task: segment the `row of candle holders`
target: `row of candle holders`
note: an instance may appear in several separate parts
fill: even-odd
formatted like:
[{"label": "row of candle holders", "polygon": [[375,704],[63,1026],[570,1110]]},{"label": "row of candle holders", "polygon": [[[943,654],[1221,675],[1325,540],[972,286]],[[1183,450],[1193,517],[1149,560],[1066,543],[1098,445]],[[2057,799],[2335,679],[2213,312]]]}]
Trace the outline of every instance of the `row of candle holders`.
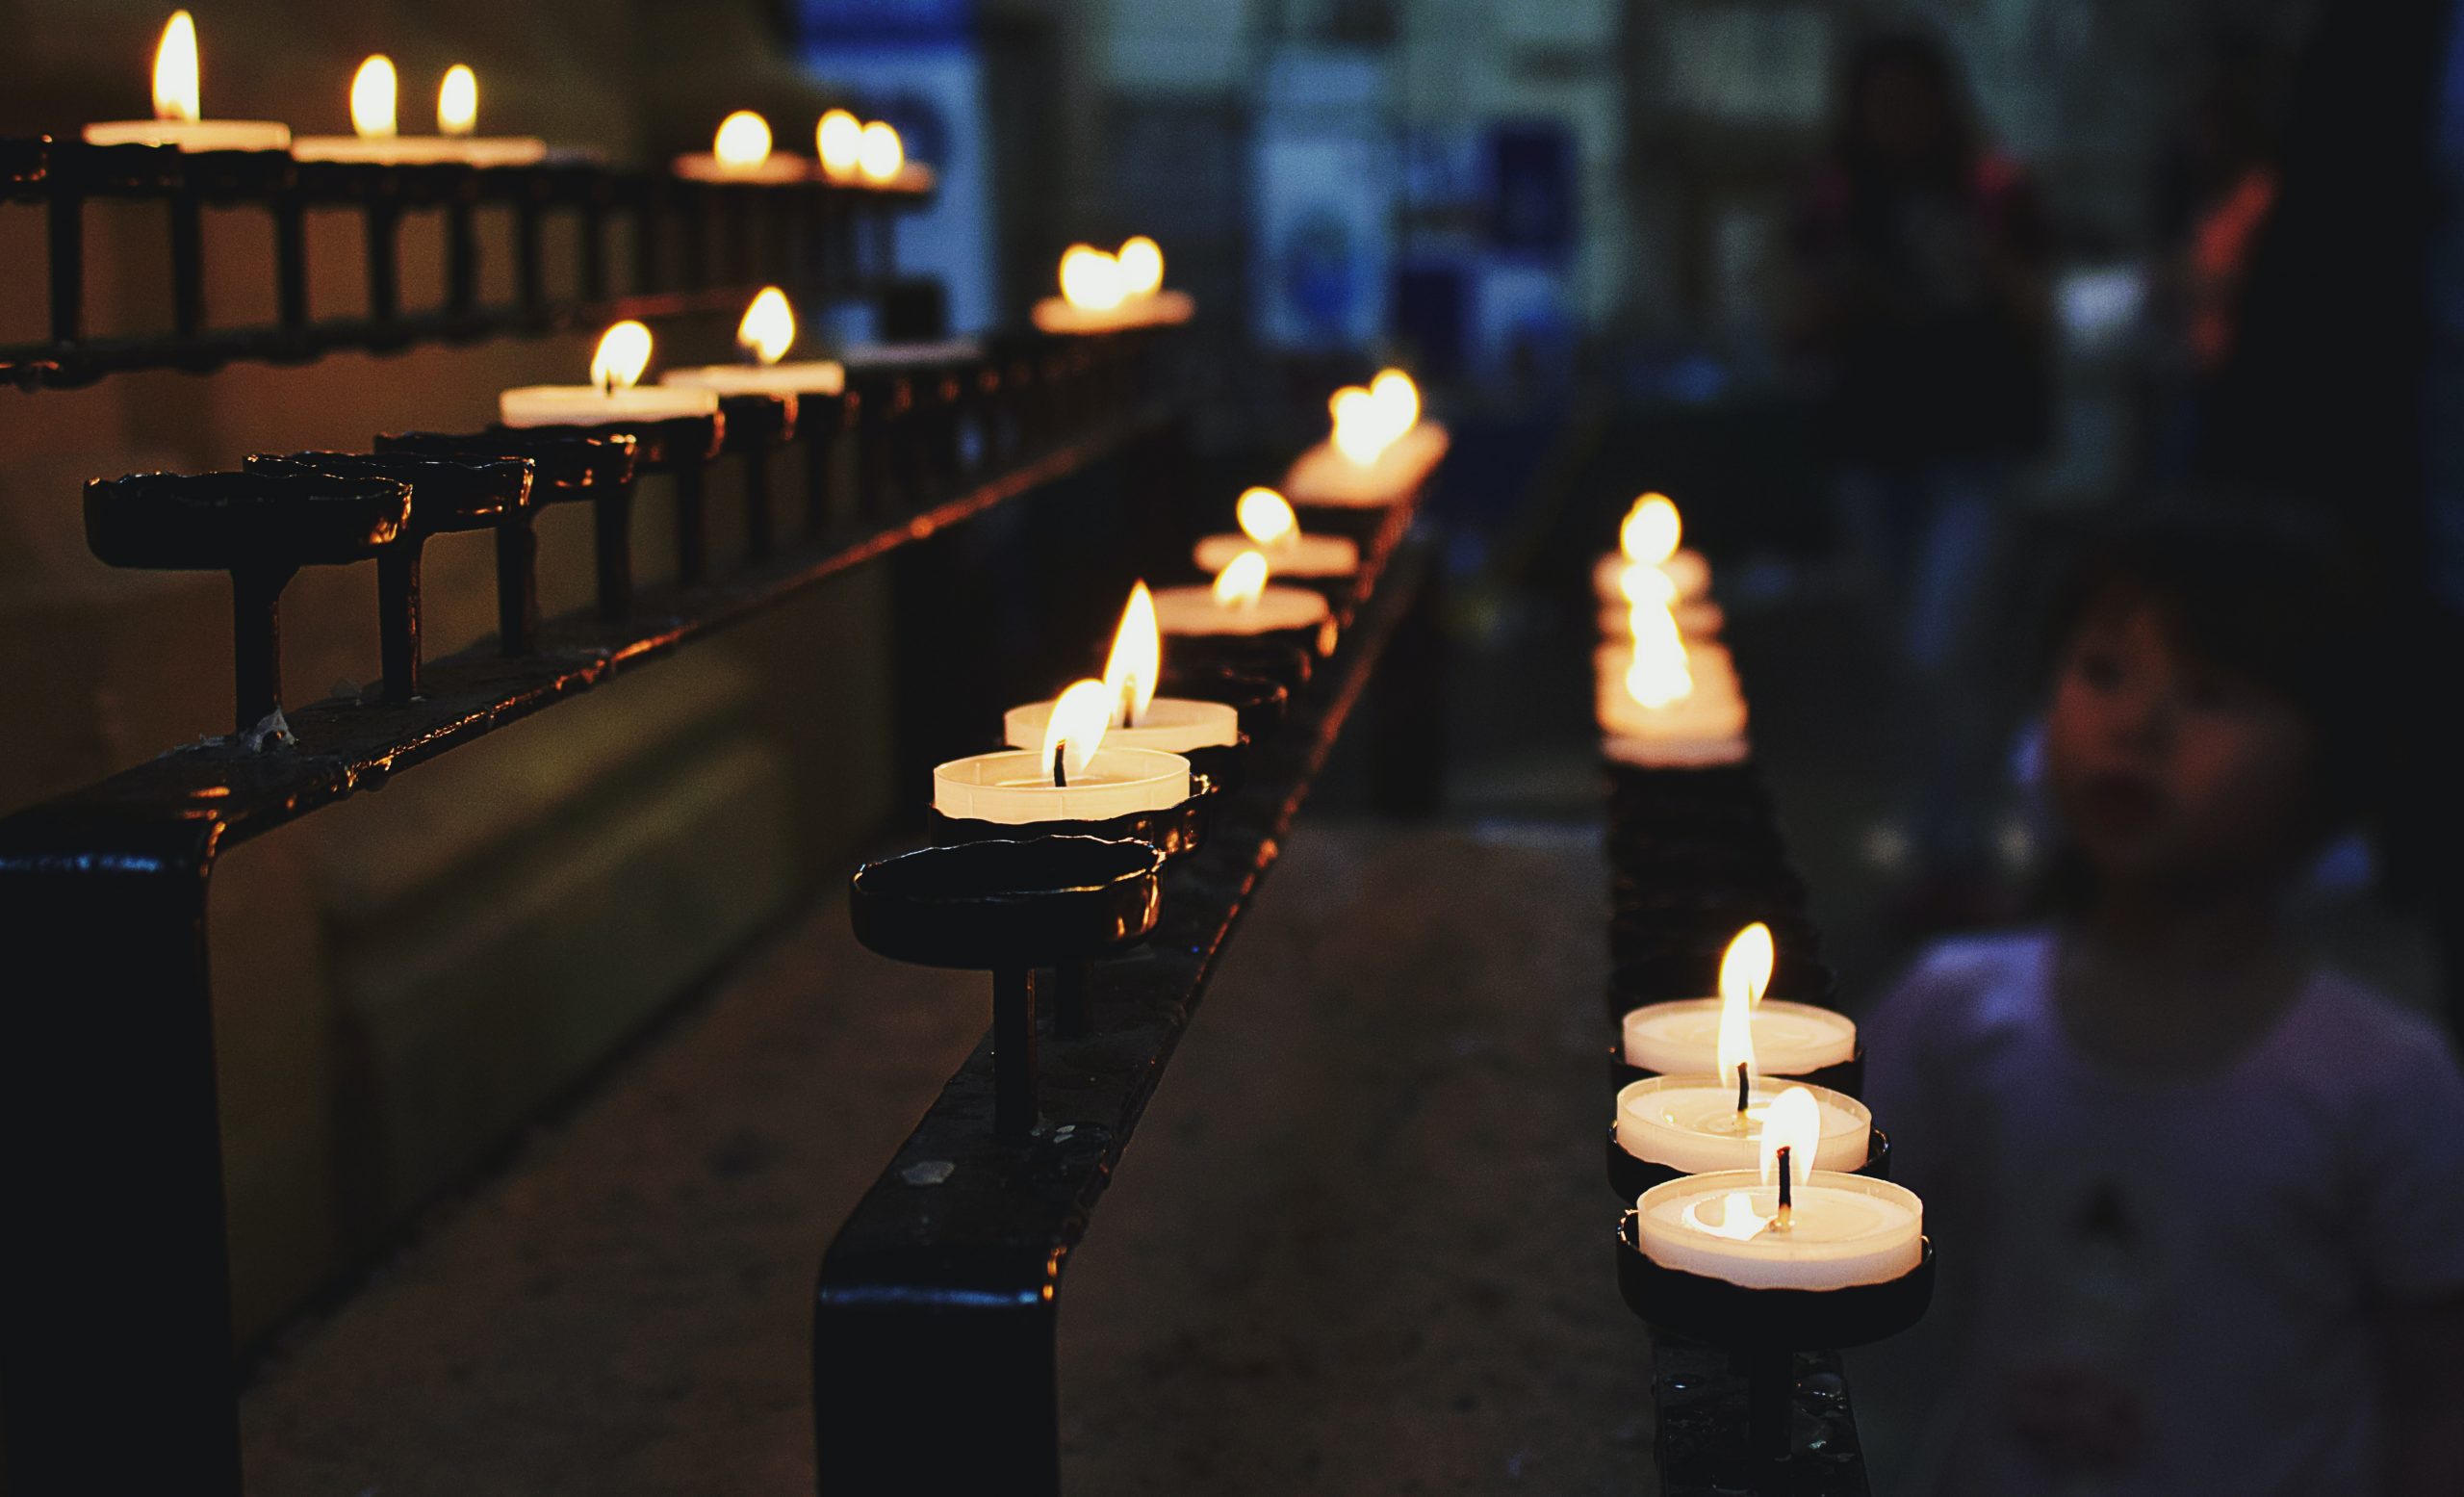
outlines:
[{"label": "row of candle holders", "polygon": [[[1800,1355],[1868,1344],[1912,1326],[1931,1302],[1935,1262],[1915,1197],[1888,1183],[1890,1143],[1861,1103],[1864,1059],[1852,1023],[1834,1010],[1835,989],[1758,764],[1745,749],[1743,703],[1688,703],[1684,681],[1727,681],[1706,565],[1677,551],[1674,512],[1639,559],[1630,523],[1626,555],[1601,570],[1637,608],[1690,609],[1677,691],[1639,701],[1616,681],[1668,621],[1635,619],[1629,653],[1604,664],[1602,713],[1608,787],[1605,846],[1610,875],[1609,1073],[1616,1116],[1606,1143],[1607,1179],[1622,1207],[1615,1268],[1622,1296],[1663,1353],[1697,1348],[1721,1355],[1744,1386],[1744,1419],[1704,1429],[1697,1380],[1664,1373],[1655,1383],[1662,1481],[1681,1463],[1712,1490],[1761,1493],[1862,1490],[1861,1479],[1834,1485],[1857,1452],[1845,1399],[1799,1389]],[[1630,577],[1632,566],[1668,567],[1675,579]]]}]

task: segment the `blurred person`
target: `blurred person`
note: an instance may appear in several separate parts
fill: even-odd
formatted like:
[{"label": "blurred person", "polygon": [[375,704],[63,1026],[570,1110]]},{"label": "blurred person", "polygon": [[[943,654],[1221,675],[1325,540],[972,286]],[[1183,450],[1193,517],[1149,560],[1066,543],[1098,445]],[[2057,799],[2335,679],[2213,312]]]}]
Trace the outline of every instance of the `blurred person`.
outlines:
[{"label": "blurred person", "polygon": [[1943,45],[1921,32],[1873,34],[1852,52],[1832,144],[1794,224],[1792,342],[1820,385],[1827,449],[1837,464],[1837,519],[1847,550],[1885,602],[1907,709],[1906,784],[1891,835],[1908,846],[1922,871],[1961,875],[1983,849],[1982,803],[1990,777],[1990,727],[1953,678],[1966,658],[2001,529],[1999,510],[2015,463],[2043,448],[2049,421],[2049,234],[2026,173],[1984,142],[1964,81]]},{"label": "blurred person", "polygon": [[2310,531],[2240,515],[2158,518],[2106,541],[2080,567],[2053,618],[2044,769],[2062,839],[2053,920],[2018,934],[1949,940],[1926,954],[1867,1024],[1871,1105],[1892,1133],[1894,1175],[1923,1195],[1944,1271],[1936,1315],[1952,1350],[1952,1393],[1936,1404],[1934,1491],[1961,1494],[2454,1493],[2464,1431],[2464,1080],[2435,1026],[2314,964],[2291,908],[2306,865],[2363,803],[2378,740],[2366,596]]}]

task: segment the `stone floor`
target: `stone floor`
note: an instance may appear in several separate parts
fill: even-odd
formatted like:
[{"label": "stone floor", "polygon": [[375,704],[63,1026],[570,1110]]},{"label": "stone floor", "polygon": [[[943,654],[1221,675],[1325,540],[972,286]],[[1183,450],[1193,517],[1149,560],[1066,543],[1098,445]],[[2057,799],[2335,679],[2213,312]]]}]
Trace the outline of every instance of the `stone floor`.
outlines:
[{"label": "stone floor", "polygon": [[[1072,1493],[1605,1493],[1648,1490],[1648,1407],[1641,1339],[1613,1290],[1599,1158],[1603,876],[1588,830],[1510,823],[1407,830],[1305,819],[1225,965],[1070,1273],[1063,1343],[1065,1475]],[[987,1021],[977,979],[898,967],[857,950],[834,902],[816,909],[655,1039],[496,1179],[454,1206],[336,1315],[295,1335],[269,1366],[244,1407],[251,1491],[262,1497],[799,1493],[812,1489],[806,1365],[808,1294],[821,1245]]]}]

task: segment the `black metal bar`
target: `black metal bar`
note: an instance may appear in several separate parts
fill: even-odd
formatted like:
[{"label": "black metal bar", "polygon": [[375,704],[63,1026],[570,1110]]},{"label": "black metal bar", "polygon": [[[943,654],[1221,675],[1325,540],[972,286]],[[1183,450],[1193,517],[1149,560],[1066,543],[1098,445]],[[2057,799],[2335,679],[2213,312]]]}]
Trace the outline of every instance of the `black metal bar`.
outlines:
[{"label": "black metal bar", "polygon": [[994,1068],[994,1131],[998,1137],[1014,1142],[1028,1138],[1038,1121],[1037,986],[1032,972],[1023,967],[997,970],[994,975],[992,1059]]},{"label": "black metal bar", "polygon": [[[1838,1353],[1780,1354],[1740,1368],[1728,1352],[1661,1338],[1653,1344],[1655,1421],[1654,1448],[1662,1497],[1732,1497],[1738,1492],[1785,1492],[1790,1497],[1870,1497],[1870,1487]],[[1786,1452],[1790,1426],[1808,1432],[1808,1454],[1774,1460],[1773,1452]]]},{"label": "black metal bar", "polygon": [[745,506],[745,554],[748,560],[758,562],[768,559],[775,550],[775,530],[772,512],[770,450],[766,444],[757,444],[746,449],[742,455]]},{"label": "black metal bar", "polygon": [[495,533],[500,652],[506,656],[521,656],[532,651],[541,620],[536,573],[538,549],[534,518],[526,514],[502,526]]},{"label": "black metal bar", "polygon": [[706,480],[704,467],[698,463],[679,468],[675,475],[674,497],[678,580],[680,585],[690,587],[702,585],[709,576]]},{"label": "black metal bar", "polygon": [[1347,636],[1276,738],[1253,750],[1245,786],[1219,808],[1204,847],[1167,871],[1162,920],[1137,959],[1095,964],[1107,1023],[1083,1042],[1056,1038],[1041,1078],[1042,1125],[1022,1143],[998,1134],[998,1033],[968,1058],[829,1247],[816,1286],[813,1385],[820,1490],[826,1492],[997,1490],[1021,1497],[1048,1497],[1059,1490],[1058,1391],[1053,1354],[1063,1272],[1176,1043],[1192,1019],[1232,928],[1264,876],[1402,611],[1431,548],[1402,541],[1411,506],[1399,506],[1370,546],[1356,591],[1339,605]]},{"label": "black metal bar", "polygon": [[193,340],[205,324],[205,305],[202,236],[202,203],[196,195],[185,192],[174,194],[168,202],[172,281],[172,329],[175,339]]},{"label": "black metal bar", "polygon": [[84,254],[83,197],[64,189],[52,198],[47,215],[47,252],[49,264],[51,335],[55,348],[76,346],[83,338]]},{"label": "black metal bar", "polygon": [[236,568],[231,575],[234,623],[233,639],[235,669],[235,733],[244,735],[280,708],[282,690],[279,615],[280,595],[295,569],[287,565]]},{"label": "black metal bar", "polygon": [[393,703],[409,703],[419,695],[421,663],[421,583],[423,537],[413,534],[384,550],[377,558],[379,593],[379,632],[384,699]]}]

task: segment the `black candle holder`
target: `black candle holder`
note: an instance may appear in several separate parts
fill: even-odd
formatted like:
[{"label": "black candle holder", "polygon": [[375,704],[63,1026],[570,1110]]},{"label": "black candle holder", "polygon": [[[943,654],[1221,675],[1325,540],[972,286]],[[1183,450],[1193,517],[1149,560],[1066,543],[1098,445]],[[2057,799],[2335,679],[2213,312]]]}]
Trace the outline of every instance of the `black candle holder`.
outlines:
[{"label": "black candle holder", "polygon": [[1302,532],[1348,537],[1357,542],[1365,554],[1388,524],[1399,505],[1408,503],[1408,497],[1392,503],[1363,504],[1335,504],[1315,503],[1287,496]]},{"label": "black candle holder", "polygon": [[1164,649],[1177,670],[1230,671],[1264,678],[1282,685],[1291,695],[1297,695],[1313,676],[1318,658],[1314,630],[1306,642],[1281,637],[1290,631],[1252,635],[1171,635]]},{"label": "black candle holder", "polygon": [[1166,666],[1159,676],[1157,695],[1220,703],[1234,707],[1243,737],[1254,746],[1273,736],[1287,714],[1291,693],[1280,681],[1227,665],[1217,666],[1175,660]]},{"label": "black candle holder", "polygon": [[578,432],[556,428],[498,427],[473,434],[413,432],[381,434],[374,445],[378,453],[413,453],[470,459],[502,458],[528,462],[533,474],[529,505],[501,524],[496,530],[500,649],[507,658],[526,655],[535,648],[540,617],[537,583],[536,508],[546,504],[597,499],[615,490],[630,491],[639,445],[631,435]]},{"label": "black candle holder", "polygon": [[1153,928],[1160,911],[1161,851],[1148,843],[1065,835],[1023,840],[993,839],[931,847],[865,865],[851,879],[850,916],[859,941],[880,954],[920,965],[992,971],[994,979],[995,1134],[1005,1139],[1025,1139],[1034,1129],[1038,1105],[1034,969],[1082,964],[1143,936]]},{"label": "black candle holder", "polygon": [[375,558],[399,540],[410,519],[411,488],[399,479],[300,477],[227,472],[189,476],[149,474],[89,481],[83,502],[87,539],[95,555],[109,565],[132,568],[227,572],[233,586],[236,738],[265,730],[281,707],[279,601],[286,584],[302,566],[346,564]]},{"label": "black candle holder", "polygon": [[[1863,1346],[1905,1331],[1924,1318],[1937,1281],[1931,1238],[1924,1239],[1917,1267],[1888,1281],[1829,1290],[1755,1289],[1660,1265],[1642,1251],[1636,1213],[1630,1208],[1620,1218],[1616,1271],[1621,1294],[1630,1311],[1650,1327],[1656,1340],[1691,1342],[1726,1351],[1745,1379],[1746,1416],[1735,1446],[1714,1453],[1715,1489],[1775,1497],[1793,1491],[1825,1489],[1809,1451],[1801,1451],[1794,1431],[1796,1355]],[[1660,1430],[1663,1440],[1671,1423],[1663,1407]],[[1802,1460],[1810,1467],[1800,1476],[1794,1468]]]},{"label": "black candle holder", "polygon": [[[719,396],[725,451],[740,458],[743,480],[745,559],[756,564],[768,560],[775,555],[777,530],[771,503],[770,462],[772,452],[795,439],[799,419],[799,397],[792,393],[751,392]],[[680,581],[697,582],[706,579],[706,556],[693,558],[700,569],[686,575],[681,550],[687,536],[680,530]],[[698,531],[689,539],[702,544]]]},{"label": "black candle holder", "polygon": [[528,459],[441,457],[400,452],[372,454],[311,452],[278,455],[258,453],[244,461],[244,471],[304,478],[368,478],[399,480],[411,487],[411,508],[400,537],[378,554],[379,633],[385,701],[407,703],[420,696],[422,564],[424,543],[433,534],[494,529],[528,522],[534,468]]},{"label": "black candle holder", "polygon": [[1657,858],[1611,858],[1611,905],[1618,910],[1654,908],[1687,900],[1705,900],[1716,895],[1759,899],[1784,908],[1805,908],[1810,892],[1800,874],[1785,862],[1711,844],[1665,849]]},{"label": "black candle holder", "polygon": [[[1605,1159],[1607,1180],[1617,1199],[1630,1205],[1647,1190],[1683,1176],[1688,1173],[1638,1157],[1628,1151],[1618,1140],[1613,1121],[1608,1131]],[[1889,1179],[1890,1144],[1886,1133],[1879,1127],[1870,1127],[1867,1158],[1855,1170],[1848,1173],[1883,1180]]]},{"label": "black candle holder", "polygon": [[[553,435],[568,438],[630,437],[635,445],[632,475],[672,474],[675,489],[679,582],[689,587],[706,580],[706,466],[725,449],[725,415],[713,413],[655,420],[588,424],[548,424],[534,426],[499,428],[521,439]],[[594,543],[599,617],[604,622],[619,623],[630,620],[634,580],[631,534],[635,484],[629,481],[594,491]]]}]

